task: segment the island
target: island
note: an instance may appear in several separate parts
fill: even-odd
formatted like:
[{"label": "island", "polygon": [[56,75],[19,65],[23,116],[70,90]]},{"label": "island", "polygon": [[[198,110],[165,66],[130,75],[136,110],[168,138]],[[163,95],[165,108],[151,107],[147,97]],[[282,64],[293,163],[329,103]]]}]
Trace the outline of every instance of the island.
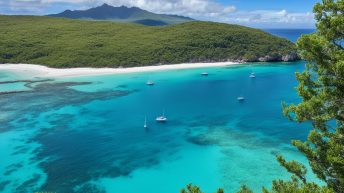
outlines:
[{"label": "island", "polygon": [[295,61],[299,59],[294,44],[288,40],[274,36],[261,30],[235,25],[221,23],[198,21],[193,21],[163,26],[148,26],[137,24],[107,21],[95,21],[39,16],[9,16],[1,15],[0,20],[0,64],[8,63],[15,64],[19,63],[38,64],[56,68],[91,67],[107,67],[116,68],[188,63],[239,62]]}]

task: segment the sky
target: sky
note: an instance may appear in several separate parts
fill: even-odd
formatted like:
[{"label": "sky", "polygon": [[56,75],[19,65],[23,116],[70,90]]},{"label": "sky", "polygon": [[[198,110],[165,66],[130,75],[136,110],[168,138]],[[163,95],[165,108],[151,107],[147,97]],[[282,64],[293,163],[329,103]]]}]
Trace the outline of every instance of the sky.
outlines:
[{"label": "sky", "polygon": [[43,15],[62,12],[67,9],[74,10],[81,10],[86,9],[100,5],[104,3],[115,6],[119,6],[124,5],[130,7],[134,6],[156,13],[176,14],[191,17],[198,20],[202,20],[238,24],[258,28],[314,28],[314,17],[312,10],[314,4],[321,0],[0,0],[0,14],[19,15]]}]

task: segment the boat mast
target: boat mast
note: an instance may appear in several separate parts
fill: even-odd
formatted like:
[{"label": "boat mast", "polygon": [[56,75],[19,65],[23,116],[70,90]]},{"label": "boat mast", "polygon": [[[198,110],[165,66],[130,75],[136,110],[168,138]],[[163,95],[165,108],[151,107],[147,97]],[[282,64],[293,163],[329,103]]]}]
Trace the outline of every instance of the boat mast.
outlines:
[{"label": "boat mast", "polygon": [[147,120],[145,115],[144,129],[145,128],[149,127],[147,125]]}]

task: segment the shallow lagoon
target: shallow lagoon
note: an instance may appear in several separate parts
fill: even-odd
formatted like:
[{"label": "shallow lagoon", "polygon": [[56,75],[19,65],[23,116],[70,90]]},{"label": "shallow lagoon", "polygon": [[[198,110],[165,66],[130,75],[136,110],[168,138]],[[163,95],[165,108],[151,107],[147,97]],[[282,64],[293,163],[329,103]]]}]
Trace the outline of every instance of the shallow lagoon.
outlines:
[{"label": "shallow lagoon", "polygon": [[[306,139],[309,127],[289,122],[282,114],[280,101],[293,102],[298,101],[294,88],[297,84],[294,73],[304,68],[304,62],[281,63],[246,65],[200,69],[181,70],[88,77],[67,78],[35,84],[28,92],[0,96],[0,158],[0,192],[31,192],[35,191],[74,192],[110,192],[133,193],[139,192],[166,193],[175,193],[190,182],[202,186],[205,192],[213,192],[219,187],[224,187],[227,192],[233,192],[239,189],[241,184],[246,184],[256,191],[260,191],[262,186],[270,186],[272,179],[281,178],[286,179],[290,176],[275,160],[275,154],[283,154],[289,159],[307,160],[289,145],[291,139]],[[154,120],[164,109],[169,120],[166,124],[158,124]],[[144,84],[149,79],[155,80],[156,85],[150,87]],[[240,95],[246,96],[245,102],[240,103],[235,99]],[[147,116],[149,129],[143,129],[144,117]],[[258,78],[252,80],[248,76],[253,70]],[[202,71],[210,72],[208,77],[199,76]],[[3,72],[2,76],[12,77],[11,73]]]}]

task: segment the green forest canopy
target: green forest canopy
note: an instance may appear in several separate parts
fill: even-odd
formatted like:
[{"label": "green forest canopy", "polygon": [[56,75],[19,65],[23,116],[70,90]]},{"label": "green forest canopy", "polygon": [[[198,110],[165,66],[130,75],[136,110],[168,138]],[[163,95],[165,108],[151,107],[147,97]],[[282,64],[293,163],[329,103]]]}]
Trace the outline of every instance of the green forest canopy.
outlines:
[{"label": "green forest canopy", "polygon": [[292,60],[296,58],[282,56],[295,56],[295,45],[288,40],[276,37],[260,30],[241,26],[209,22],[201,22],[197,21],[161,27],[152,27],[135,24],[120,23],[100,21],[86,21],[36,16],[0,16],[0,63],[24,63],[41,64],[53,67],[126,67],[189,62],[206,62],[235,60],[256,61],[262,60],[279,61],[283,59]]}]

